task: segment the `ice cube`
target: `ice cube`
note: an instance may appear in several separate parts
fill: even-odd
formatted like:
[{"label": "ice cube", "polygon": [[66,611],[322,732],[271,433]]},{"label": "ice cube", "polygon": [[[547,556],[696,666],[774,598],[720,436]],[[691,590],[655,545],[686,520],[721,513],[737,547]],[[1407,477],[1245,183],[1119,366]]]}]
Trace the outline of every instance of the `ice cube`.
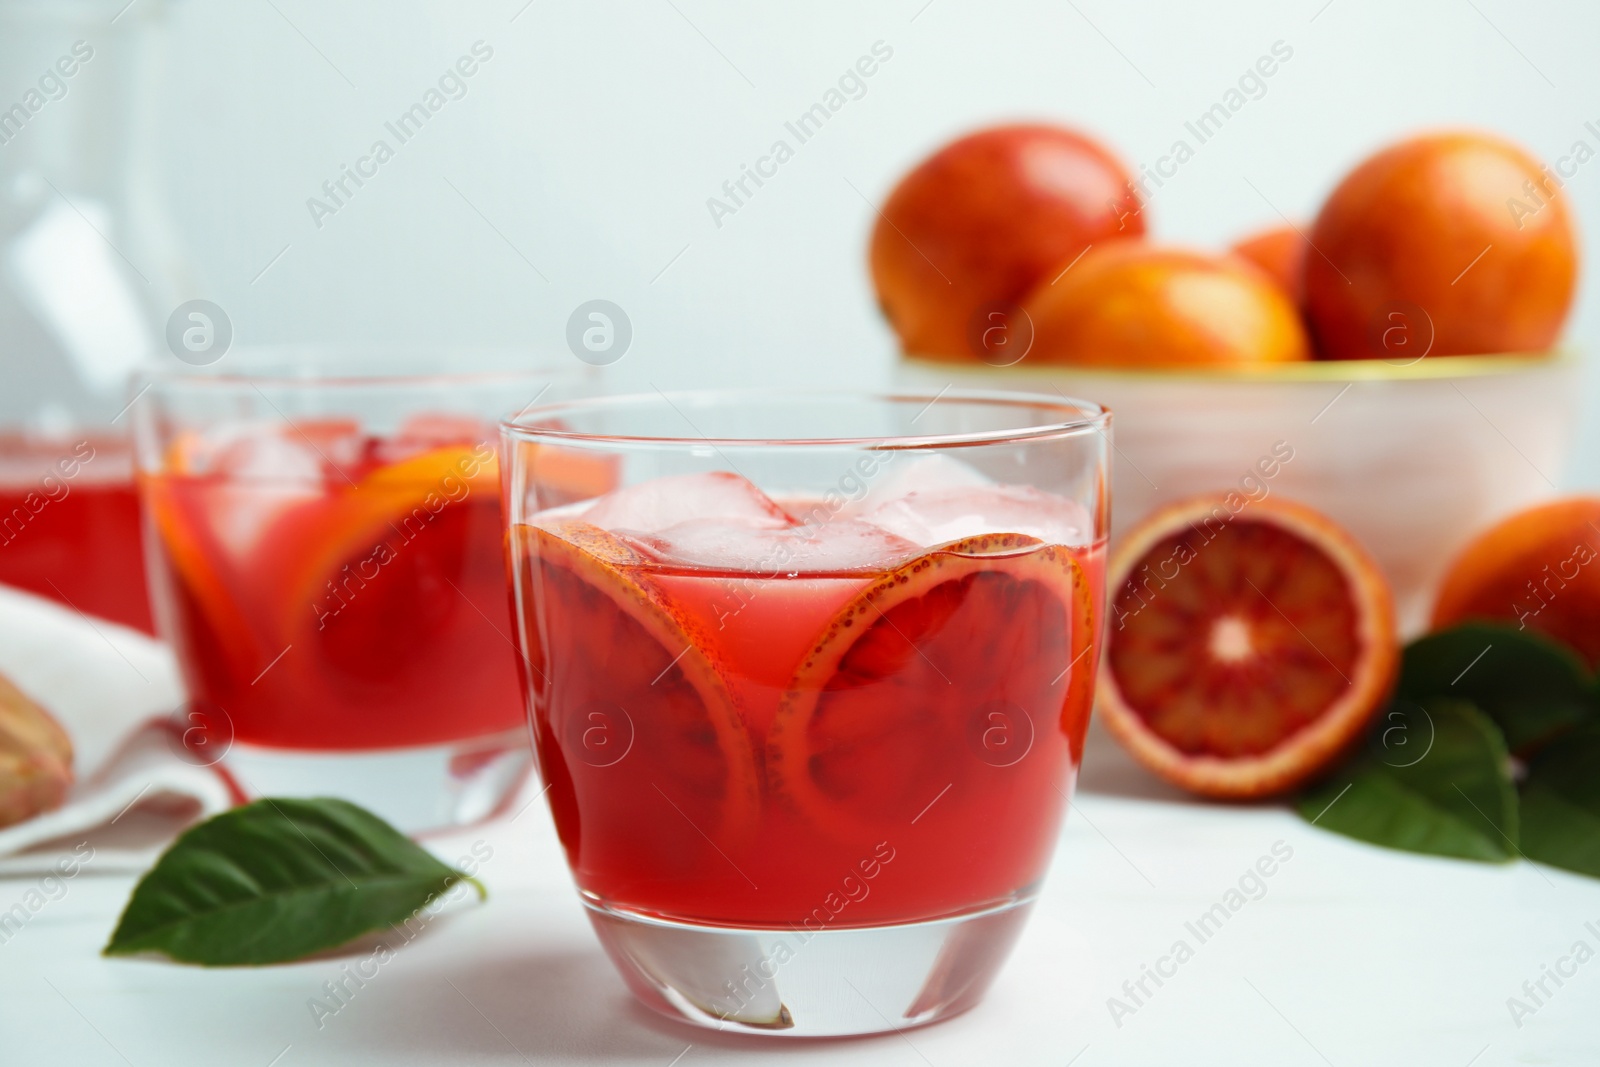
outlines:
[{"label": "ice cube", "polygon": [[255,422],[215,427],[187,445],[176,461],[182,466],[178,473],[215,475],[219,479],[205,496],[208,521],[223,549],[240,561],[251,558],[278,519],[297,507],[325,497],[328,476],[322,453],[293,429],[284,425]]},{"label": "ice cube", "polygon": [[1075,501],[1028,486],[990,485],[978,487],[917,490],[886,502],[864,514],[861,519],[925,548],[980,534],[1005,532],[1026,534],[1054,544],[1083,545],[1092,542],[1093,530],[1087,510]]},{"label": "ice cube", "polygon": [[251,481],[322,481],[323,461],[316,449],[278,419],[269,423],[258,421],[221,424],[198,434],[184,435],[174,448],[174,464],[182,474],[216,474],[232,479]]},{"label": "ice cube", "polygon": [[862,497],[846,504],[838,514],[847,517],[859,517],[874,509],[915,492],[963,489],[992,485],[993,481],[968,464],[941,454],[936,453],[910,458],[903,457],[889,467],[888,473],[879,481],[869,484]]},{"label": "ice cube", "polygon": [[736,521],[695,519],[639,539],[639,543],[664,563],[765,575],[842,572],[882,569],[919,554],[919,546],[886,530],[858,520],[840,519],[823,524],[777,528]]},{"label": "ice cube", "polygon": [[656,534],[683,523],[701,519],[738,522],[747,527],[774,529],[793,525],[792,518],[748,480],[732,472],[715,471],[695,474],[663,477],[619,489],[602,496],[580,515],[586,521],[612,532],[625,532],[636,536]]}]

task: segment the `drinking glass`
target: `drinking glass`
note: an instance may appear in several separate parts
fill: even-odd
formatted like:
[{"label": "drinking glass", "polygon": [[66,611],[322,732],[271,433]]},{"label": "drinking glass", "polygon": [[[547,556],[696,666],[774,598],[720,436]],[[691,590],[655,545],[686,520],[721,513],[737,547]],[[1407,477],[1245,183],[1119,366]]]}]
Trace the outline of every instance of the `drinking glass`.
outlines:
[{"label": "drinking glass", "polygon": [[[888,395],[714,391],[594,399],[540,406],[502,424],[509,558],[536,754],[556,827],[588,915],[603,945],[638,998],[664,1013],[716,1028],[806,1036],[870,1033],[927,1023],[974,1005],[1002,963],[1037,895],[1074,782],[1090,710],[1101,629],[1110,414],[1096,404],[1054,397],[984,392]],[[580,500],[554,489],[571,469],[606,469],[609,491]]]},{"label": "drinking glass", "polygon": [[[192,758],[220,759],[251,795],[336,795],[360,803],[407,831],[474,822],[504,806],[530,765],[504,566],[495,424],[569,378],[522,355],[319,352],[309,350],[231,355],[226,369],[156,375],[135,402],[140,489],[153,597],[160,631],[173,645],[190,700],[180,719]],[[552,499],[605,492],[605,466],[572,469],[569,484],[544,488]]]}]

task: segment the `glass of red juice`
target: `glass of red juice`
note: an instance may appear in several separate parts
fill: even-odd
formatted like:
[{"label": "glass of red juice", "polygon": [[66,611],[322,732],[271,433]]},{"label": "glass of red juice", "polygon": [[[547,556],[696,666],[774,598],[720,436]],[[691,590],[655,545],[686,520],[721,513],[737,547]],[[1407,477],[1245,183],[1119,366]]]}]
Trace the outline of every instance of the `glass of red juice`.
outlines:
[{"label": "glass of red juice", "polygon": [[[530,766],[504,564],[496,422],[546,393],[561,375],[523,356],[456,358],[305,352],[230,355],[226,369],[157,376],[136,404],[140,494],[147,531],[152,592],[159,628],[174,648],[190,700],[183,717],[186,747],[196,758],[221,759],[251,795],[332,795],[354,800],[408,831],[476,822],[504,806]],[[567,470],[568,485],[545,487],[554,497],[604,492],[609,474],[603,459]]]},{"label": "glass of red juice", "polygon": [[60,601],[74,610],[152,633],[154,629],[148,597],[131,441],[125,436],[109,432],[49,435],[17,429],[0,432],[0,582]]},{"label": "glass of red juice", "polygon": [[[590,399],[541,406],[503,424],[508,555],[536,755],[556,828],[593,927],[627,984],[644,1003],[664,1013],[714,1028],[803,1036],[873,1033],[931,1022],[975,1005],[1006,956],[1040,890],[1079,765],[1100,645],[1110,413],[1092,403],[1054,397],[947,390],[935,395],[857,395],[724,391]],[[550,490],[561,470],[599,464],[616,473],[614,488],[581,501]]]}]

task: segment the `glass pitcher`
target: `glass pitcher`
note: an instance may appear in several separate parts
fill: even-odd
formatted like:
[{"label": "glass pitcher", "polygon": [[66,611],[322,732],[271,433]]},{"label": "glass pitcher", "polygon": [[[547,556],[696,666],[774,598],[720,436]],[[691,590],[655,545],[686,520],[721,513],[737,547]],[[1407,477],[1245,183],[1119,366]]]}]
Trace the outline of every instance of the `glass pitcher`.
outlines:
[{"label": "glass pitcher", "polygon": [[63,602],[82,612],[150,630],[126,410],[132,373],[150,363],[161,345],[165,313],[193,288],[155,192],[152,96],[159,76],[166,6],[158,0],[0,0],[0,164],[0,382],[0,581]]}]

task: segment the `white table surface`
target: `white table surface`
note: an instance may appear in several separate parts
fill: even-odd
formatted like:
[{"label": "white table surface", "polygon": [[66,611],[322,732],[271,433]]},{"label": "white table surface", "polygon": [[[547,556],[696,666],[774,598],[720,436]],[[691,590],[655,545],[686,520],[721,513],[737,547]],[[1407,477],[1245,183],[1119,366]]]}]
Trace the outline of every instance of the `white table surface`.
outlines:
[{"label": "white table surface", "polygon": [[[586,926],[542,801],[518,816],[433,843],[450,860],[481,839],[494,850],[481,872],[491,899],[442,916],[319,1026],[308,1004],[353,956],[254,970],[211,970],[97,955],[133,885],[130,875],[94,875],[92,863],[0,948],[0,1063],[97,1065],[624,1064],[658,1067],[755,1062],[954,1066],[972,1064],[1399,1065],[1600,1064],[1600,955],[1588,960],[1532,1014],[1515,1023],[1506,1002],[1581,941],[1600,953],[1600,883],[1525,863],[1501,867],[1419,857],[1368,847],[1312,828],[1284,809],[1206,806],[1186,801],[1150,782],[1112,743],[1097,735],[1042,899],[1014,955],[983,1004],[962,1017],[922,1029],[867,1039],[799,1042],[716,1033],[668,1021],[633,1003]],[[1202,945],[1186,928],[1280,840],[1294,851],[1265,887]],[[1133,1013],[1114,1021],[1107,1002],[1182,938],[1195,953]],[[22,900],[37,879],[0,879],[0,912]]]}]

